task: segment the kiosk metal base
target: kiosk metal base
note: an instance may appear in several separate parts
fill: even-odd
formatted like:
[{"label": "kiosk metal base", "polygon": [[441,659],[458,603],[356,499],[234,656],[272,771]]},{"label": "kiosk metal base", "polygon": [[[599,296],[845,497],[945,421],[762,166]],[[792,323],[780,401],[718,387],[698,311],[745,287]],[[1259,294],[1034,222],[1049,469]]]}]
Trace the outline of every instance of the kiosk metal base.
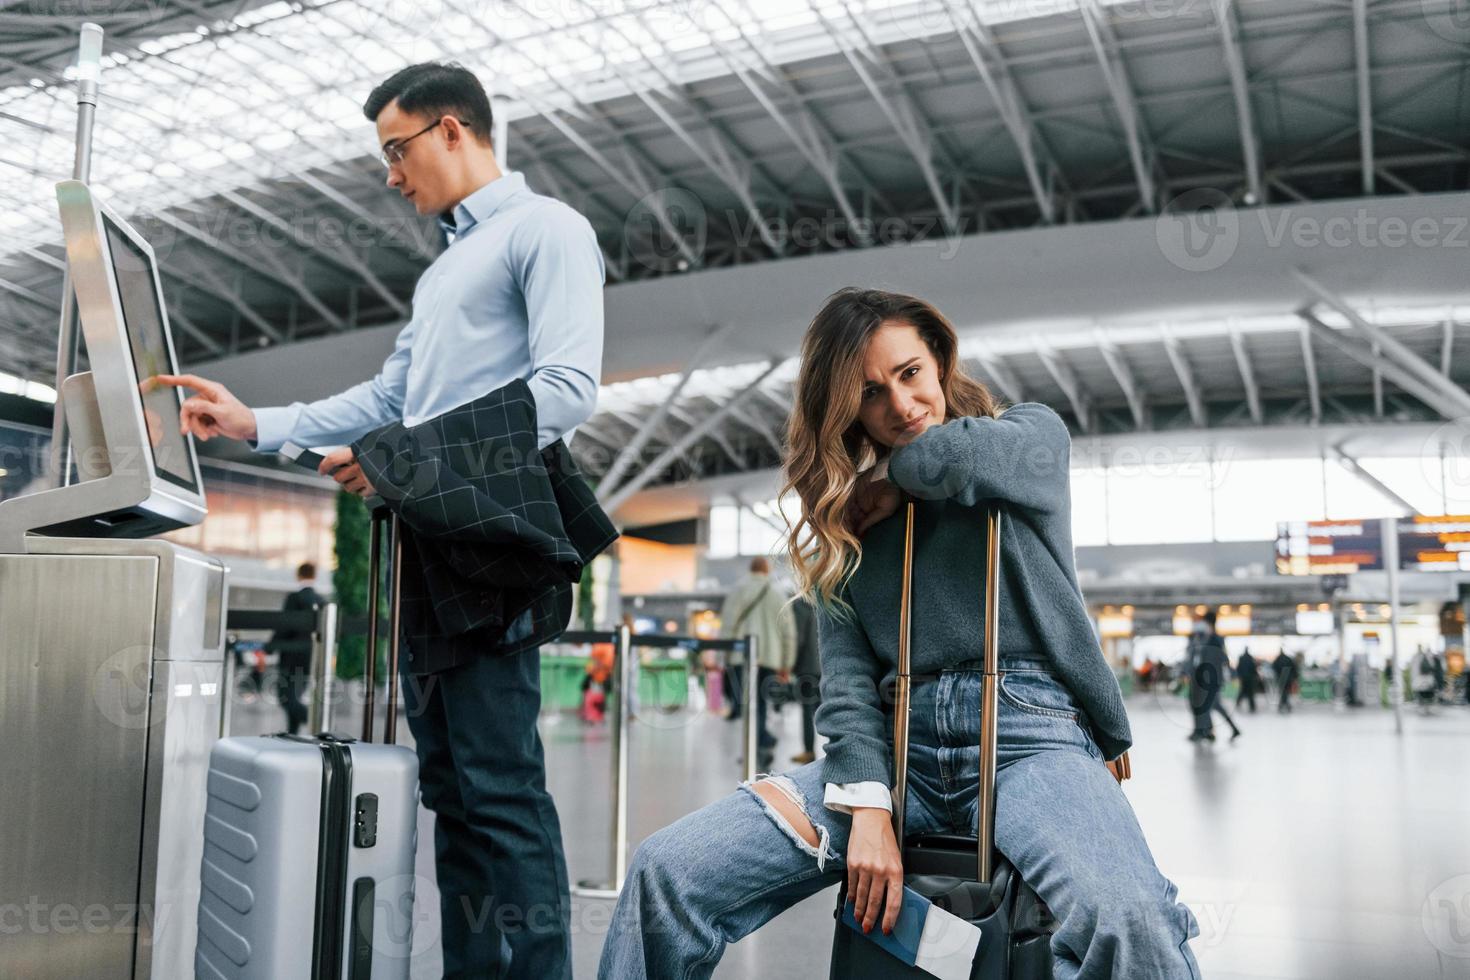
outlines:
[{"label": "kiosk metal base", "polygon": [[0,906],[7,914],[5,939],[0,944],[0,975],[44,980],[192,977],[208,755],[219,729],[226,568],[219,561],[161,540],[33,539],[25,555],[0,555],[0,743],[6,747],[0,767]]}]

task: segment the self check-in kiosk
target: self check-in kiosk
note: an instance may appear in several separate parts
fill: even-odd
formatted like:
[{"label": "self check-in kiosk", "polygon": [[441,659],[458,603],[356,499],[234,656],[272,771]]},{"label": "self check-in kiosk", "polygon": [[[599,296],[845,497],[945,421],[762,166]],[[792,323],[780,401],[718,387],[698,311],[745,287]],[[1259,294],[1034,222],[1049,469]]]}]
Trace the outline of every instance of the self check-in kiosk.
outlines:
[{"label": "self check-in kiosk", "polygon": [[154,254],[142,237],[79,180],[57,185],[69,270],[91,370],[67,378],[60,389],[77,470],[74,482],[0,503],[0,820],[0,977],[176,980],[193,975],[208,755],[219,730],[227,579],[223,562],[151,535],[202,521],[206,504],[192,437],[179,434],[179,391],[153,379],[178,370]]},{"label": "self check-in kiosk", "polygon": [[56,186],[68,263],[92,370],[66,378],[58,394],[68,418],[79,482],[0,503],[0,552],[22,552],[26,534],[137,538],[195,524],[204,518],[205,506],[199,469],[191,438],[179,433],[179,389],[159,385],[153,378],[177,369],[154,253],[146,241],[82,182],[66,181]]}]

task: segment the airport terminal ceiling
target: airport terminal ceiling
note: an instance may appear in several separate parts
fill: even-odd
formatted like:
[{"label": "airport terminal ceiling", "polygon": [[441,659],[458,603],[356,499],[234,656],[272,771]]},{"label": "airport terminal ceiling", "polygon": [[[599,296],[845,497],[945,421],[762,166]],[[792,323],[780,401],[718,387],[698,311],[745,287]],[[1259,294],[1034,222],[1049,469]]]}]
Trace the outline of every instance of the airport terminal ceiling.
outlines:
[{"label": "airport terminal ceiling", "polygon": [[[814,306],[811,284],[875,278],[924,290],[957,318],[973,371],[1008,399],[1047,401],[1082,435],[1210,428],[1426,423],[1467,414],[1465,248],[1470,107],[1465,30],[1450,2],[1397,0],[1327,6],[1299,2],[1119,4],[1066,0],[992,4],[722,0],[698,4],[338,3],[128,4],[99,19],[108,33],[93,180],[147,233],[159,254],[182,361],[227,375],[233,365],[315,350],[380,349],[406,316],[414,282],[442,245],[434,229],[385,188],[360,103],[373,82],[406,60],[456,58],[476,69],[496,97],[510,166],[588,215],[609,268],[607,378],[598,413],[573,445],[596,473],[658,414],[646,445],[704,475],[768,468],[779,455],[797,331]],[[0,12],[0,199],[0,311],[4,370],[32,381],[50,381],[62,263],[50,187],[71,165],[71,28],[41,4],[18,3]],[[685,369],[693,374],[678,400],[658,412]]]},{"label": "airport terminal ceiling", "polygon": [[[1064,917],[1054,956],[1092,961],[1081,939],[1097,928],[1120,978],[1164,972],[1123,964],[1140,949],[1183,951],[1182,925],[1199,977],[1445,976],[1470,960],[1470,867],[1463,846],[1470,601],[1470,23],[1465,0],[0,0],[0,517],[24,515],[46,461],[63,260],[54,185],[72,171],[71,67],[82,17],[107,28],[96,151],[90,180],[156,248],[174,340],[167,346],[255,406],[326,396],[371,376],[408,316],[423,271],[444,248],[386,187],[362,98],[376,81],[412,62],[457,57],[477,70],[497,98],[499,144],[533,188],[566,199],[595,229],[607,265],[606,342],[595,412],[570,441],[604,508],[625,533],[585,565],[571,631],[540,645],[530,661],[482,656],[461,665],[483,684],[390,685],[379,703],[403,745],[418,744],[425,800],[445,777],[431,742],[542,746],[572,896],[569,948],[578,977],[631,948],[634,931],[606,928],[618,888],[697,915],[719,876],[748,884],[753,862],[676,875],[691,865],[677,834],[653,834],[731,798],[752,821],[735,835],[800,872],[842,826],[822,803],[841,721],[802,730],[814,697],[841,701],[841,685],[811,683],[809,658],[734,613],[756,557],[792,585],[781,537],[781,463],[799,338],[822,297],[848,282],[907,290],[932,301],[955,321],[963,358],[1005,400],[1046,402],[1071,428],[1070,535],[1060,510],[1007,516],[1000,547],[1040,535],[1048,554],[1006,555],[999,607],[958,597],[1003,632],[1017,601],[1056,571],[1080,591],[1054,678],[1032,662],[994,664],[981,742],[1011,762],[1089,758],[997,787],[1002,806],[1054,822],[1005,823],[1000,848]],[[179,978],[209,947],[191,910],[248,906],[217,889],[218,826],[246,832],[306,885],[277,890],[256,911],[288,911],[299,961],[336,958],[311,922],[344,921],[374,904],[341,900],[412,883],[413,946],[352,943],[375,977],[454,974],[455,899],[483,895],[474,871],[433,855],[447,828],[401,782],[379,784],[368,760],[388,747],[335,741],[338,763],[299,768],[301,796],[281,797],[274,778],[209,793],[214,740],[281,731],[362,732],[369,684],[352,675],[378,659],[343,641],[370,627],[352,585],[386,570],[354,535],[335,484],[209,440],[209,517],[166,540],[0,535],[0,736],[12,752],[0,818],[0,911],[25,905],[27,924],[0,943],[0,975]],[[785,912],[732,949],[720,975],[785,979],[828,975],[832,891]],[[111,343],[93,314],[103,305],[97,270],[71,236],[101,418],[137,407],[127,338]],[[776,828],[737,793],[736,779],[792,773],[814,832]],[[1052,850],[1105,825],[1118,890],[1143,882],[1168,917],[1077,885],[1096,884],[1085,848]],[[66,386],[74,449],[113,468],[123,425],[94,425],[85,380]],[[930,613],[936,583],[962,578],[972,562],[916,569],[915,653],[961,635]],[[80,910],[184,909],[134,928],[68,929]],[[974,654],[949,643],[943,662],[914,663],[914,706],[973,690],[918,683],[930,666],[954,666]],[[1215,687],[1213,645],[1189,642],[1211,613],[1242,694]],[[268,613],[301,580],[316,578],[320,607],[309,635],[301,613]],[[794,665],[791,702],[768,712],[761,671],[733,666]],[[1120,789],[1091,758],[1131,740],[1131,778]],[[286,656],[287,630],[310,639],[310,680]],[[410,659],[433,648],[389,600]],[[886,661],[883,609],[858,611]],[[75,501],[109,485],[87,478],[54,491]],[[553,906],[530,895],[500,896],[502,912]],[[112,318],[136,330],[137,293]],[[879,665],[827,663],[829,678]]]}]

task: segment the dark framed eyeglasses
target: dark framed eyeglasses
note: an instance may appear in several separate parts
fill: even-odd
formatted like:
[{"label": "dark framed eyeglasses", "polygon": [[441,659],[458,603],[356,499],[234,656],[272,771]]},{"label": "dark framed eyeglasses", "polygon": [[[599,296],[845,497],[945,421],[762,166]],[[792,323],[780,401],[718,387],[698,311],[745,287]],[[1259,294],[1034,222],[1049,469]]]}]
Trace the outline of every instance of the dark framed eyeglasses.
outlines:
[{"label": "dark framed eyeglasses", "polygon": [[381,162],[387,169],[401,163],[404,158],[406,147],[408,143],[438,126],[447,118],[455,118],[461,125],[465,125],[464,121],[453,117],[441,116],[420,130],[406,137],[390,141],[383,146],[379,154]]}]

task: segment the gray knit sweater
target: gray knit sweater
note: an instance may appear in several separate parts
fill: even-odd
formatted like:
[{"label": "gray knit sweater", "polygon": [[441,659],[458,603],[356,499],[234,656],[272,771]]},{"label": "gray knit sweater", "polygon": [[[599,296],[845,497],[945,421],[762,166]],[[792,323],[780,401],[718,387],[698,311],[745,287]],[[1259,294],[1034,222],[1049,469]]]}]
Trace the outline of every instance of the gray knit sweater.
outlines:
[{"label": "gray knit sweater", "polygon": [[[1106,661],[1093,631],[1076,578],[1071,538],[1069,482],[1070,435],[1060,417],[1044,404],[1020,402],[998,418],[963,417],[932,427],[890,455],[888,478],[915,500],[912,667],[919,674],[982,657],[985,507],[992,499],[1002,506],[1002,537],[999,647],[1002,654],[1028,653],[1048,658],[1085,711],[1101,750],[1111,760],[1130,746],[1131,732],[1117,681]],[[822,779],[829,783],[876,781],[892,786],[892,768],[879,685],[896,673],[904,514],[904,507],[865,532],[859,565],[842,594],[857,618],[830,604],[817,609],[822,669],[822,702],[815,719],[816,729],[828,738]]]}]

